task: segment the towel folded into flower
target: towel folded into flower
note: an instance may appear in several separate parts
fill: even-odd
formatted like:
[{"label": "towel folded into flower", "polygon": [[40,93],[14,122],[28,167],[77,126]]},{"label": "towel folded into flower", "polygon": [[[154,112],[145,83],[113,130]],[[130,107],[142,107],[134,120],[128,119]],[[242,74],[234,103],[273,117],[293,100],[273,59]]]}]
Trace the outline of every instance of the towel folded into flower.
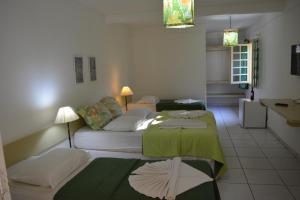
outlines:
[{"label": "towel folded into flower", "polygon": [[200,102],[202,102],[202,100],[188,99],[177,99],[179,100],[174,100],[175,103],[186,104],[190,104]]},{"label": "towel folded into flower", "polygon": [[170,111],[169,110],[168,115],[175,118],[195,118],[203,116],[208,113],[207,111],[203,110],[195,110],[191,111],[183,110],[177,110],[175,111]]},{"label": "towel folded into flower", "polygon": [[177,157],[172,160],[161,161],[152,163],[147,163],[141,167],[140,167],[131,173],[134,175],[130,175],[128,179],[130,186],[138,192],[150,197],[171,200],[175,200],[176,196],[203,183],[213,181],[208,175],[182,162],[181,163],[181,158]]},{"label": "towel folded into flower", "polygon": [[198,119],[197,120],[193,119],[167,119],[159,124],[159,127],[162,128],[207,128],[207,123],[202,121]]}]

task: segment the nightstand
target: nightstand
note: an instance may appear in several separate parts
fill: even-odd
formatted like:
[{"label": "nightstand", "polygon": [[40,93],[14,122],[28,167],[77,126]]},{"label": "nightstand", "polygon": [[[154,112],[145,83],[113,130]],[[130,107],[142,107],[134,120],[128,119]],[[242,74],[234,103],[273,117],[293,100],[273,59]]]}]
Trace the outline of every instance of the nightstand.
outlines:
[{"label": "nightstand", "polygon": [[244,99],[239,99],[239,119],[240,125],[244,128],[266,128],[266,107],[262,105],[261,104],[259,101],[251,101],[250,99],[246,99],[242,98]]}]

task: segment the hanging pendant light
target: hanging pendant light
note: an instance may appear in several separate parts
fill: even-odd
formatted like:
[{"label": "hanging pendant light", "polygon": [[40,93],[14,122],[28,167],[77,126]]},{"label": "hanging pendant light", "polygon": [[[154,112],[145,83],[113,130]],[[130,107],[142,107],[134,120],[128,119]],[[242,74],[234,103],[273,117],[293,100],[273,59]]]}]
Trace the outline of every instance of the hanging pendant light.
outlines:
[{"label": "hanging pendant light", "polygon": [[194,22],[194,0],[164,0],[164,26],[167,28],[182,28],[193,27],[195,23]]},{"label": "hanging pendant light", "polygon": [[232,29],[231,26],[231,15],[230,18],[230,28],[224,30],[223,43],[224,46],[237,46],[238,44],[238,29]]}]

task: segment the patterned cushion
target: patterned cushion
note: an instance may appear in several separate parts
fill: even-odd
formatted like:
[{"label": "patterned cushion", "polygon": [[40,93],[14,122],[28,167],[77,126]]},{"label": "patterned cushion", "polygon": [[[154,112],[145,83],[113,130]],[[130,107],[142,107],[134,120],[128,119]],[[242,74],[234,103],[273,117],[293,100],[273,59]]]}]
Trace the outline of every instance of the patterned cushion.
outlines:
[{"label": "patterned cushion", "polygon": [[109,110],[111,113],[114,119],[115,118],[119,116],[123,114],[121,113],[123,113],[121,108],[113,97],[111,97],[107,96],[107,97],[102,98],[100,102],[104,104]]},{"label": "patterned cushion", "polygon": [[92,106],[81,106],[77,109],[77,113],[81,116],[82,116],[86,123],[88,125],[94,130],[100,130],[107,124],[111,121],[112,117],[112,115],[105,105],[101,103],[97,103],[97,104],[91,107]]}]

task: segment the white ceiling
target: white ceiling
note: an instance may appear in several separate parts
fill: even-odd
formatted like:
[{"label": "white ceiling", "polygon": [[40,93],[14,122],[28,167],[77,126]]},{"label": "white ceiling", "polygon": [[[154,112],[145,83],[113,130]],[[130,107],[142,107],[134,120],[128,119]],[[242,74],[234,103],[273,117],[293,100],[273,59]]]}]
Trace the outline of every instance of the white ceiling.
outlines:
[{"label": "white ceiling", "polygon": [[[196,18],[203,18],[205,16],[208,32],[221,30],[225,28],[229,25],[229,14],[232,16],[233,24],[235,28],[246,28],[251,25],[265,13],[282,11],[286,5],[286,0],[195,0],[195,12]],[[95,10],[100,14],[106,16],[106,23],[122,23],[131,25],[140,24],[146,24],[150,23],[155,24],[162,24],[162,12],[163,0],[77,0],[82,4]]]},{"label": "white ceiling", "polygon": [[[105,15],[122,14],[129,14],[136,13],[136,14],[144,12],[162,12],[163,0],[78,0],[83,4],[93,8],[97,10],[101,14]],[[195,6],[196,10],[207,7],[208,8],[212,8],[218,9],[221,7],[233,7],[237,6],[242,7],[244,5],[250,8],[254,6],[263,7],[267,4],[270,10],[275,11],[272,9],[279,9],[284,3],[285,5],[286,0],[195,0]]]},{"label": "white ceiling", "polygon": [[232,19],[232,28],[243,29],[247,29],[245,28],[249,27],[259,20],[262,17],[267,14],[261,13],[257,13],[255,14],[244,14],[224,15],[217,15],[209,16],[205,17],[206,21],[206,26],[207,32],[215,32],[222,31],[226,28],[229,28],[230,24],[230,15]]}]

